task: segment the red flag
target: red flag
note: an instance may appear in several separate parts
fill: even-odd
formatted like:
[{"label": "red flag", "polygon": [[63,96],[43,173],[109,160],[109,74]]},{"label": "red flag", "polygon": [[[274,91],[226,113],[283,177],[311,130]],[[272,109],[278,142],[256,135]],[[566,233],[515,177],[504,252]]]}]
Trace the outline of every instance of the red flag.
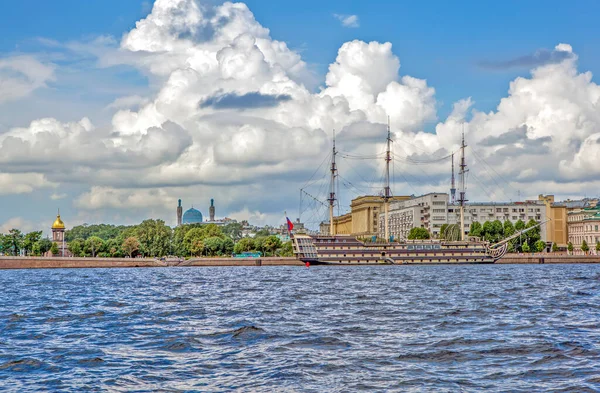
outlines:
[{"label": "red flag", "polygon": [[286,218],[288,227],[288,231],[292,231],[294,226],[291,220],[287,217]]}]

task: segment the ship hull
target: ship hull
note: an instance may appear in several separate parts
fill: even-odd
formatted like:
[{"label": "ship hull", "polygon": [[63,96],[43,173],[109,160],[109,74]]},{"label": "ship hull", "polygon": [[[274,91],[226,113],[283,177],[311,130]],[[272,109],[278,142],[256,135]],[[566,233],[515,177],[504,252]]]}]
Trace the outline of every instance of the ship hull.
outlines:
[{"label": "ship hull", "polygon": [[485,264],[493,264],[495,263],[494,259],[477,261],[457,261],[453,262],[447,261],[436,261],[432,262],[423,260],[394,260],[394,262],[382,260],[374,261],[341,261],[330,261],[318,259],[308,259],[300,258],[301,262],[308,263],[311,265],[321,265],[344,266],[354,266],[358,265],[362,266],[371,265],[444,265],[462,265]]},{"label": "ship hull", "polygon": [[473,241],[461,242],[429,241],[412,241],[388,243],[367,243],[350,236],[339,235],[331,237],[295,236],[294,245],[296,256],[300,261],[314,265],[334,265],[338,266],[353,265],[450,265],[473,264],[493,264],[504,255],[506,249],[491,250],[487,243]]}]

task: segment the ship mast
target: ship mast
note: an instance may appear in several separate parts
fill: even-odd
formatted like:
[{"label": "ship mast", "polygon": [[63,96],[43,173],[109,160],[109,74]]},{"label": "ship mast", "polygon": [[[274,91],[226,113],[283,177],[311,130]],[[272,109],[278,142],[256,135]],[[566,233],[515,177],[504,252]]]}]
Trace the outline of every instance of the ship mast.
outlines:
[{"label": "ship mast", "polygon": [[469,171],[465,168],[467,167],[465,159],[465,149],[466,147],[464,135],[464,123],[463,125],[462,135],[461,150],[461,158],[459,175],[461,188],[459,193],[460,213],[461,240],[464,241],[465,239],[464,216],[464,212],[465,202],[467,202],[466,195],[466,191],[465,174]]},{"label": "ship mast", "polygon": [[385,183],[384,192],[384,229],[386,242],[390,242],[389,227],[388,217],[389,211],[389,199],[391,198],[390,181],[390,171],[391,153],[390,149],[391,139],[390,120],[388,115],[387,138],[387,147],[385,160],[386,162]]},{"label": "ship mast", "polygon": [[452,166],[451,185],[451,190],[450,188],[451,194],[451,202],[453,205],[456,201],[456,192],[455,181],[454,162],[454,152],[452,155]]},{"label": "ship mast", "polygon": [[335,236],[334,229],[334,223],[333,219],[334,215],[334,208],[336,200],[335,185],[336,176],[337,170],[336,163],[335,159],[337,154],[335,144],[335,129],[333,132],[333,143],[332,156],[331,167],[330,192],[328,200],[329,202],[329,209],[330,231],[329,230],[330,236]]}]

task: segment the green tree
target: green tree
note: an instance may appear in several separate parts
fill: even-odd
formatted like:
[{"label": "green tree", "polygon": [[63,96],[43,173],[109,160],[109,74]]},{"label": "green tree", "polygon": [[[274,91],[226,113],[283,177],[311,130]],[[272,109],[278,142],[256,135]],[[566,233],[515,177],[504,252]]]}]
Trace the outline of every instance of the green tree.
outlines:
[{"label": "green tree", "polygon": [[414,227],[409,231],[408,238],[410,240],[417,240],[430,239],[430,234],[427,230],[426,228]]},{"label": "green tree", "polygon": [[68,249],[74,257],[81,257],[83,252],[84,246],[84,240],[82,239],[74,239],[68,243]]},{"label": "green tree", "polygon": [[442,224],[440,228],[440,236],[439,234],[440,239],[446,239],[446,231],[448,227],[448,224],[446,223],[444,224]]},{"label": "green tree", "polygon": [[134,228],[135,235],[140,244],[140,250],[145,256],[159,257],[166,256],[170,249],[171,228],[165,225],[164,220],[156,220],[150,219],[144,221]]},{"label": "green tree", "polygon": [[28,255],[33,254],[33,248],[35,244],[36,243],[41,239],[42,235],[42,231],[36,231],[28,233],[24,236],[23,247]]},{"label": "green tree", "polygon": [[600,252],[600,241],[597,241],[595,247],[595,249],[597,253]]},{"label": "green tree", "polygon": [[483,230],[481,223],[477,222],[473,222],[470,227],[470,230],[469,235],[479,237],[483,236],[482,235],[482,228]]},{"label": "green tree", "polygon": [[515,223],[514,227],[516,231],[516,232],[521,231],[525,229],[525,223],[520,219]]},{"label": "green tree", "polygon": [[127,237],[129,238],[125,239],[121,246],[122,249],[130,258],[134,256],[132,255],[139,250],[140,245],[138,239],[134,237]]},{"label": "green tree", "polygon": [[573,242],[568,242],[567,249],[571,255],[573,253],[574,247],[572,243]]},{"label": "green tree", "polygon": [[589,251],[589,247],[586,241],[587,240],[583,240],[581,245],[581,249],[584,253],[586,256],[588,251]]},{"label": "green tree", "polygon": [[207,224],[209,225],[204,225],[203,224],[202,229],[204,233],[204,238],[215,237],[217,237],[224,240],[225,236],[218,225],[214,224]]},{"label": "green tree", "polygon": [[222,242],[222,254],[225,255],[230,255],[233,253],[234,247],[234,242],[230,237],[226,237]]},{"label": "green tree", "polygon": [[192,227],[186,224],[187,225],[181,225],[177,227],[173,230],[173,234],[171,243],[170,252],[171,254],[179,256],[189,255],[189,252],[184,242],[184,238],[187,233]]},{"label": "green tree", "polygon": [[535,220],[531,219],[526,225],[526,228],[531,228],[535,227],[536,228],[532,229],[525,234],[528,240],[529,245],[532,246],[538,241],[541,239],[541,233],[540,228],[538,224]]},{"label": "green tree", "polygon": [[461,240],[461,234],[460,225],[458,224],[452,224],[447,226],[446,231],[445,229],[444,239],[450,241],[457,241]]},{"label": "green tree", "polygon": [[492,242],[495,237],[495,229],[491,221],[485,221],[482,227],[481,236],[486,240]]},{"label": "green tree", "polygon": [[277,251],[278,256],[285,257],[291,257],[294,255],[293,252],[293,246],[291,240],[287,242],[283,243],[281,248]]},{"label": "green tree", "polygon": [[493,235],[492,242],[496,242],[500,241],[503,237],[504,228],[502,223],[500,220],[496,220],[492,222]]},{"label": "green tree", "polygon": [[50,250],[52,256],[58,256],[59,252],[59,251],[58,247],[56,243],[52,243]]},{"label": "green tree", "polygon": [[265,236],[256,236],[253,240],[255,241],[253,242],[254,246],[253,251],[259,251],[263,253],[264,256],[265,252],[265,241],[267,237]]},{"label": "green tree", "polygon": [[535,248],[536,252],[543,252],[546,248],[546,242],[545,242],[542,240],[538,240],[535,244]]},{"label": "green tree", "polygon": [[114,258],[115,257],[122,257],[125,255],[123,249],[122,251],[122,246],[123,242],[121,242],[119,238],[111,238],[106,241],[105,245],[105,249],[109,256]]},{"label": "green tree", "polygon": [[132,227],[124,226],[118,226],[107,224],[100,224],[92,225],[84,224],[82,225],[73,227],[73,228],[65,232],[65,240],[68,242],[79,238],[85,240],[92,236],[96,236],[106,241],[110,239],[118,238],[122,232],[130,229]]},{"label": "green tree", "polygon": [[264,242],[264,247],[265,251],[271,253],[269,254],[273,255],[277,249],[281,247],[282,243],[280,239],[276,236],[275,235],[271,235],[266,238]]},{"label": "green tree", "polygon": [[24,240],[24,236],[20,230],[16,229],[11,229],[8,234],[4,236],[3,242],[3,246],[4,252],[15,256],[19,255],[20,250],[23,248]]},{"label": "green tree", "polygon": [[[196,256],[201,255],[204,249],[203,239],[205,238],[203,229],[200,227],[196,227],[188,230],[184,237],[183,243],[186,251],[189,255],[194,255]],[[199,249],[201,251],[198,253]]]},{"label": "green tree", "polygon": [[103,251],[103,247],[105,243],[104,240],[96,236],[90,236],[85,242],[85,247],[86,251],[90,253],[92,257],[96,257],[98,253]]},{"label": "green tree", "polygon": [[203,253],[205,248],[204,245],[203,241],[198,239],[194,239],[189,245],[189,253],[194,256],[201,256]]},{"label": "green tree", "polygon": [[209,256],[215,256],[220,254],[221,252],[223,241],[224,240],[217,236],[212,236],[207,238],[203,241],[204,243],[205,253]]},{"label": "green tree", "polygon": [[48,239],[40,239],[37,243],[39,247],[40,253],[42,255],[48,252],[51,248],[53,243]]},{"label": "green tree", "polygon": [[241,239],[242,237],[242,231],[243,227],[241,223],[229,223],[222,227],[222,233],[227,236],[231,238],[232,240],[237,241]]},{"label": "green tree", "polygon": [[530,248],[528,244],[528,243],[524,242],[526,243],[523,243],[522,247],[522,251],[525,253],[529,253],[530,252]]},{"label": "green tree", "polygon": [[515,228],[511,221],[507,220],[506,220],[503,225],[503,237],[506,238],[507,238],[515,234],[516,233]]},{"label": "green tree", "polygon": [[32,247],[32,255],[37,256],[41,256],[40,248],[40,244],[39,241],[35,243],[34,243]]},{"label": "green tree", "polygon": [[552,252],[555,253],[559,251],[557,244],[554,242],[552,245]]},{"label": "green tree", "polygon": [[255,249],[255,245],[253,239],[251,238],[243,238],[235,244],[234,249],[234,253],[239,254],[251,251]]}]

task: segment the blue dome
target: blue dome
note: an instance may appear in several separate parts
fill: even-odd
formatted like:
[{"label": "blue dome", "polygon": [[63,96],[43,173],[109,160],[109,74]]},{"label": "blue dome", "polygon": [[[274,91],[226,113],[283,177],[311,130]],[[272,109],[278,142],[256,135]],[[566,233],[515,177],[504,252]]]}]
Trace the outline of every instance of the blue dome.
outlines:
[{"label": "blue dome", "polygon": [[182,223],[185,224],[191,224],[202,223],[203,221],[203,217],[201,212],[193,208],[192,208],[188,210],[183,214]]}]

